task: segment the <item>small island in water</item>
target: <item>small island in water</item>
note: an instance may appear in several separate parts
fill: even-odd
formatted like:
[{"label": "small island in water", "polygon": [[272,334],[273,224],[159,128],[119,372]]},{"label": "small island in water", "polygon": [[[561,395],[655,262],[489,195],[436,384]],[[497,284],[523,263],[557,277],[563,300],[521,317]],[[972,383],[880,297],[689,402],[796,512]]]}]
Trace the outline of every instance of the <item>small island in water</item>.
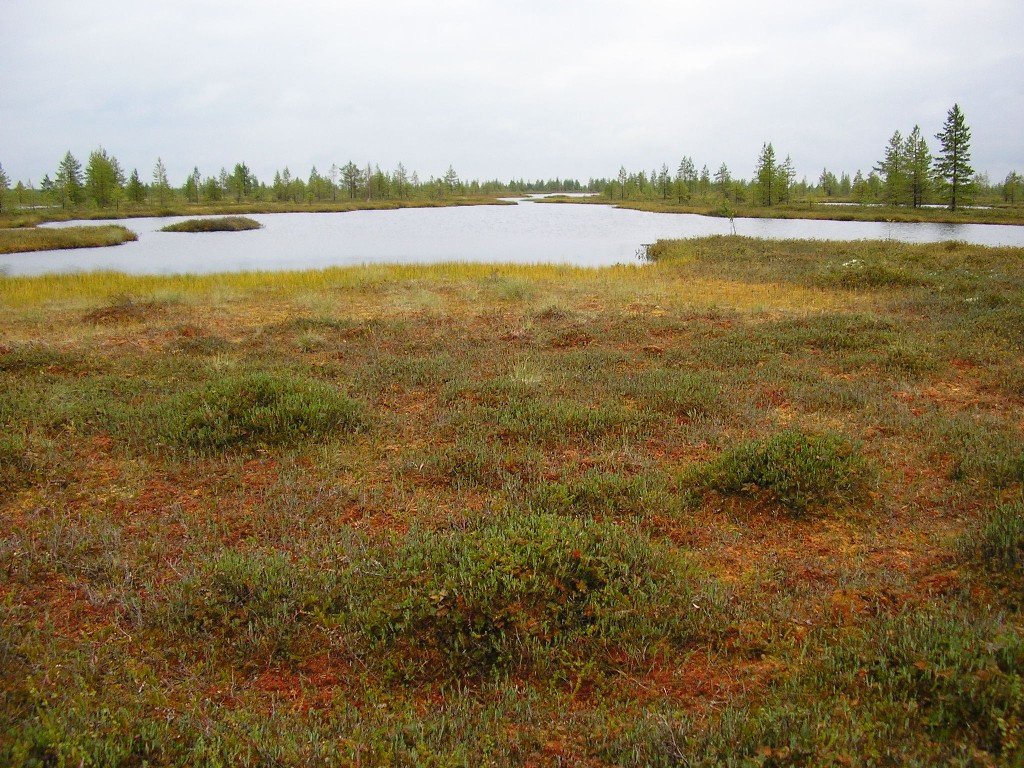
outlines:
[{"label": "small island in water", "polygon": [[241,216],[226,216],[228,217],[190,219],[165,226],[159,231],[168,232],[207,232],[240,231],[258,229],[263,228],[260,223],[250,218]]}]

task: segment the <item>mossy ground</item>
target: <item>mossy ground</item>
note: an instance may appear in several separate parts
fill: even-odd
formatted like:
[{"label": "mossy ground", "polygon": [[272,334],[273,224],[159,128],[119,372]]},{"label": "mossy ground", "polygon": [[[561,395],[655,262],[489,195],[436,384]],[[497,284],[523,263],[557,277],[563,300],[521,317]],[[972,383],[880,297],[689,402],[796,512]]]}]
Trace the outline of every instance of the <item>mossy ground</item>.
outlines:
[{"label": "mossy ground", "polygon": [[160,278],[105,274],[0,279],[0,763],[16,765],[681,765],[1017,765],[1022,755],[1021,495],[1024,482],[1024,254],[1019,250],[940,244],[770,242],[715,238],[658,245],[652,265],[603,269],[476,265],[373,267],[294,273]]}]

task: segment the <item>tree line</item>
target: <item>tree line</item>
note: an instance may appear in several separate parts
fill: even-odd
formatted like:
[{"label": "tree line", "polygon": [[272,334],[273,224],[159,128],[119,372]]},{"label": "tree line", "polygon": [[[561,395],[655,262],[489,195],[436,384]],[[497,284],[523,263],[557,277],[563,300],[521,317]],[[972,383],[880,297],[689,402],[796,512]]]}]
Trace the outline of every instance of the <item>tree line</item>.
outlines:
[{"label": "tree line", "polygon": [[31,183],[18,182],[12,189],[8,178],[0,165],[0,206],[51,205],[70,211],[89,207],[118,210],[125,206],[165,206],[175,202],[206,203],[259,201],[301,204],[334,203],[345,200],[434,199],[557,191],[586,191],[586,186],[575,179],[463,181],[452,166],[443,175],[422,180],[416,171],[409,172],[401,162],[393,171],[384,171],[376,164],[356,165],[352,160],[343,165],[333,164],[323,174],[314,166],[307,177],[292,174],[288,166],[275,172],[270,183],[262,182],[245,162],[236,163],[230,172],[222,167],[218,173],[204,176],[196,166],[180,186],[170,183],[165,163],[158,157],[149,178],[144,182],[136,168],[128,175],[117,158],[101,147],[91,152],[84,166],[69,149],[59,162],[54,174],[45,174],[37,190]]},{"label": "tree line", "polygon": [[954,104],[936,138],[940,145],[934,156],[917,124],[905,137],[898,130],[891,136],[880,159],[866,176],[859,170],[853,175],[823,169],[816,183],[798,180],[791,156],[780,159],[772,142],[763,143],[752,179],[735,178],[724,162],[712,173],[706,164],[699,171],[692,157],[684,156],[673,173],[666,163],[659,169],[629,173],[623,165],[614,178],[591,178],[585,183],[576,179],[463,181],[451,165],[443,175],[422,180],[416,171],[409,172],[402,163],[389,172],[375,164],[335,163],[321,173],[314,165],[307,177],[292,173],[288,166],[275,172],[270,183],[259,180],[244,161],[205,177],[196,166],[179,187],[171,184],[164,163],[159,157],[145,182],[136,168],[126,174],[118,159],[101,147],[91,152],[84,166],[69,150],[59,162],[53,176],[45,174],[37,190],[30,182],[13,185],[0,164],[0,212],[25,205],[50,205],[73,211],[88,206],[105,209],[147,205],[166,206],[173,202],[204,203],[262,201],[292,204],[327,204],[346,200],[443,199],[464,196],[494,196],[541,192],[593,192],[611,199],[660,199],[680,204],[721,202],[726,205],[774,206],[800,200],[820,199],[914,207],[939,203],[955,210],[979,196],[990,202],[1000,199],[1012,205],[1024,199],[1024,176],[1012,171],[1001,184],[993,184],[970,166],[970,130],[958,105]]},{"label": "tree line", "polygon": [[622,166],[615,178],[601,182],[602,193],[609,199],[670,199],[680,203],[707,203],[742,204],[768,207],[793,201],[819,199],[914,207],[938,203],[954,210],[968,204],[978,196],[988,202],[1002,201],[1011,204],[1024,200],[1024,176],[1016,172],[1010,172],[1002,183],[993,185],[985,174],[976,174],[970,163],[970,130],[959,107],[956,103],[949,111],[941,131],[934,136],[939,143],[938,153],[933,155],[918,125],[904,137],[897,130],[885,146],[882,159],[865,175],[859,170],[852,176],[845,172],[837,175],[825,167],[816,182],[797,181],[792,159],[788,155],[781,161],[772,142],[763,144],[757,159],[754,176],[749,180],[734,178],[724,162],[713,175],[706,164],[698,173],[693,158],[684,156],[673,175],[665,163],[660,170],[630,173]]}]

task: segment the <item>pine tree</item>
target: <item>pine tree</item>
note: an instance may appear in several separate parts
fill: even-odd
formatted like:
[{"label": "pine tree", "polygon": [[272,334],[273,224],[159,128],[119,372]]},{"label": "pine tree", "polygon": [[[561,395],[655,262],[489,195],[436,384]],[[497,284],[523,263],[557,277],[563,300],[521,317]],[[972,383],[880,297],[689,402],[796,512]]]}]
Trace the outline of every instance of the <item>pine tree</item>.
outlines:
[{"label": "pine tree", "polygon": [[790,194],[795,174],[795,170],[791,158],[788,154],[783,163],[777,166],[776,181],[776,193],[778,202],[788,202],[790,199]]},{"label": "pine tree", "polygon": [[940,154],[934,159],[934,173],[938,184],[941,197],[951,210],[956,210],[958,204],[963,203],[966,195],[969,191],[971,179],[974,171],[970,164],[970,130],[966,125],[963,114],[958,105],[954,104],[947,114],[947,118],[942,130],[935,137],[941,144]]},{"label": "pine tree", "polygon": [[729,189],[731,185],[731,177],[730,172],[726,164],[723,162],[715,174],[714,178],[721,194],[728,200]]},{"label": "pine tree", "polygon": [[839,183],[834,173],[825,168],[823,169],[818,181],[818,185],[822,193],[827,197],[831,197],[837,194]]},{"label": "pine tree", "polygon": [[1013,204],[1017,202],[1018,197],[1024,187],[1024,177],[1012,170],[1005,178],[1002,188],[1003,201]]}]

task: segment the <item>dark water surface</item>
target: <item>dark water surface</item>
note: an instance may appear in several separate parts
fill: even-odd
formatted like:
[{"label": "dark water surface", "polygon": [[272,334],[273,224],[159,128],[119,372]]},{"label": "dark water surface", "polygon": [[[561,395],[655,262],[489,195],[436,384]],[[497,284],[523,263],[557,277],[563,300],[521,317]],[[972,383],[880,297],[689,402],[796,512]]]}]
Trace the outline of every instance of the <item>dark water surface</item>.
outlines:
[{"label": "dark water surface", "polygon": [[[599,205],[539,204],[527,201],[517,205],[458,207],[336,213],[293,213],[250,215],[265,226],[257,231],[203,233],[163,233],[158,229],[181,218],[143,218],[120,221],[139,235],[139,241],[111,247],[0,255],[0,271],[13,276],[72,271],[113,270],[139,274],[201,273],[232,271],[304,269],[383,262],[426,263],[446,261],[560,263],[594,266],[636,262],[641,245],[667,238],[688,238],[733,232],[728,219],[685,214],[648,213]],[[776,239],[813,239],[836,240],[889,239],[910,242],[958,240],[985,245],[1024,246],[1024,227],[1002,225],[858,222],[790,219],[735,219],[735,232],[740,235]],[[83,221],[49,225],[62,226],[110,223]]]}]

